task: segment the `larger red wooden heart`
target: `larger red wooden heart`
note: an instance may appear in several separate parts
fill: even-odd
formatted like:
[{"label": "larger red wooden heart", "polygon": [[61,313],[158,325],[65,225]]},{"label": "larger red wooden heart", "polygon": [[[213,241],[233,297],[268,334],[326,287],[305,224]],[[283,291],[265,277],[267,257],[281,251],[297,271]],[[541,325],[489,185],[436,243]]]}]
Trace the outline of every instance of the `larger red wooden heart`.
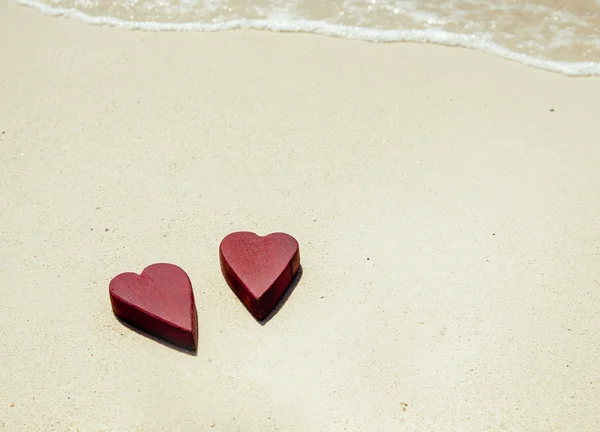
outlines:
[{"label": "larger red wooden heart", "polygon": [[260,321],[266,318],[280,299],[292,281],[299,269],[300,265],[299,246],[297,241],[290,235],[283,233],[274,233],[262,237],[250,232],[237,232],[228,235],[222,241],[219,248],[221,268],[227,283],[253,316]]},{"label": "larger red wooden heart", "polygon": [[197,350],[197,317],[192,286],[188,276],[182,269],[174,265],[161,263],[152,265],[144,269],[140,276],[134,273],[123,273],[113,278],[109,285],[109,291],[113,312],[124,321],[148,333],[159,337],[173,344],[192,350]]}]

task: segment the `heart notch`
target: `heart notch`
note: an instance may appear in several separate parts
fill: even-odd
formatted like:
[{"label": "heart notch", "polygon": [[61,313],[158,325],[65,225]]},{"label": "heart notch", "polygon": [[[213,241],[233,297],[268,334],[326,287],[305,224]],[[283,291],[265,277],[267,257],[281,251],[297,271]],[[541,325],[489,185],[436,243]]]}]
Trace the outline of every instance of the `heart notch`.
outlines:
[{"label": "heart notch", "polygon": [[234,232],[225,237],[220,244],[219,251],[221,269],[225,279],[230,287],[251,314],[259,321],[263,321],[270,313],[282,297],[294,279],[300,268],[300,262],[299,245],[295,238],[285,233],[273,233],[263,237],[251,232]]}]

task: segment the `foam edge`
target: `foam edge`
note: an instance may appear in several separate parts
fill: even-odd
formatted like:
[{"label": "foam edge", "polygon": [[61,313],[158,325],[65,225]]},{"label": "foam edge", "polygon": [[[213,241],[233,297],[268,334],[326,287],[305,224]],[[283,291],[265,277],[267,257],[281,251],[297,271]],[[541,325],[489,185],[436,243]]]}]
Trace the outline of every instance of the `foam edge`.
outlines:
[{"label": "foam edge", "polygon": [[347,26],[312,20],[252,20],[240,19],[217,23],[204,23],[200,22],[180,23],[142,22],[130,21],[107,17],[95,17],[74,9],[50,6],[35,0],[14,0],[18,3],[34,8],[48,15],[72,18],[87,24],[112,26],[118,28],[132,30],[157,31],[216,31],[240,29],[268,30],[282,32],[303,32],[371,42],[406,42],[427,43],[468,48],[481,51],[536,68],[569,76],[600,76],[600,62],[562,62],[520,54],[500,45],[485,40],[480,37],[437,30],[384,30],[353,26]]}]

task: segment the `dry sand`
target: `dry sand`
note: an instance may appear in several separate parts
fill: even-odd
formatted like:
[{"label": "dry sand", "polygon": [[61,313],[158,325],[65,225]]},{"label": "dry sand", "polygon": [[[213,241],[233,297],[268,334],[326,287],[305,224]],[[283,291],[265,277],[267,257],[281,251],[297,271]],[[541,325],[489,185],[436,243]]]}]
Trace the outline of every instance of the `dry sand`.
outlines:
[{"label": "dry sand", "polygon": [[[144,33],[89,26],[74,21],[49,17],[4,0],[0,4],[0,330],[0,429],[8,431],[458,431],[597,431],[600,423],[600,122],[600,79],[572,79],[475,52],[428,45],[363,43],[316,36],[242,31],[218,33]],[[197,357],[178,351],[123,327],[111,313],[107,283],[119,272],[140,270],[153,262],[172,262],[188,271],[196,292],[200,339]],[[227,233],[238,230],[289,232],[300,241],[304,275],[282,309],[264,327],[256,322],[227,287],[218,267],[218,243]]]}]

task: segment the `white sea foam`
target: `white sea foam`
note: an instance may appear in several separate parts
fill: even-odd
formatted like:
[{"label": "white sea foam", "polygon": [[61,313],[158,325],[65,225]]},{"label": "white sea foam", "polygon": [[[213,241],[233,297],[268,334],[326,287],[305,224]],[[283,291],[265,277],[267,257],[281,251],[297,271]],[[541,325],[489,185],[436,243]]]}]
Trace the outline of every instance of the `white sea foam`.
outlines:
[{"label": "white sea foam", "polygon": [[[522,22],[511,23],[512,27],[508,27],[496,17],[507,13],[506,5],[501,7],[497,4],[484,6],[486,13],[480,12],[474,19],[472,9],[474,0],[465,0],[472,6],[468,9],[447,12],[440,8],[429,11],[419,5],[419,0],[401,1],[345,0],[336,8],[323,8],[313,15],[323,19],[306,19],[312,13],[300,13],[298,2],[311,0],[280,1],[272,0],[277,4],[255,5],[250,10],[232,11],[229,0],[121,0],[117,3],[103,3],[99,0],[47,0],[48,3],[36,0],[15,0],[22,4],[36,8],[47,14],[73,18],[89,24],[106,25],[127,29],[155,31],[215,31],[235,29],[256,29],[286,32],[303,32],[376,42],[395,42],[406,41],[466,47],[483,51],[531,66],[572,76],[589,76],[600,75],[600,34],[595,31],[600,28],[600,17],[589,16],[589,2],[580,15],[555,9],[545,4],[519,4],[520,9],[511,11],[517,15],[534,14]],[[594,59],[589,61],[565,61],[561,56],[571,59]],[[378,14],[373,15],[373,7],[378,7]],[[539,24],[531,19],[546,21]],[[126,14],[133,19],[123,19]],[[243,7],[247,8],[247,2],[243,2]]]}]

